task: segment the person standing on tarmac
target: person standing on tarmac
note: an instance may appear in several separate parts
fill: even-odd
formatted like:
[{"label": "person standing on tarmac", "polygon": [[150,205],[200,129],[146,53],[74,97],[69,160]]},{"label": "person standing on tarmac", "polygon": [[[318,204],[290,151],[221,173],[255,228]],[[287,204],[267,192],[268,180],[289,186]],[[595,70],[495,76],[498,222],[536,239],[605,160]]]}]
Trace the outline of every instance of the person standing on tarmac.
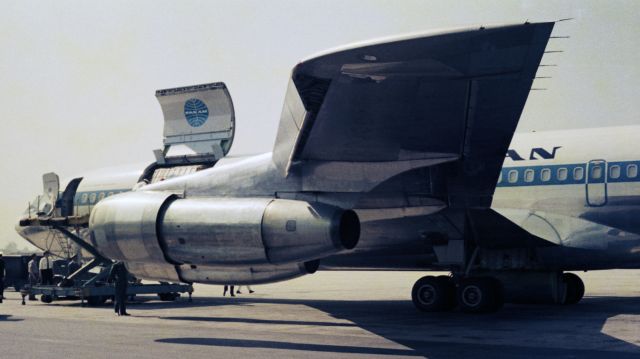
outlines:
[{"label": "person standing on tarmac", "polygon": [[118,316],[127,316],[131,315],[126,312],[126,302],[128,282],[128,272],[123,262],[119,261],[112,265],[109,275],[109,279],[115,281],[115,291],[114,310]]},{"label": "person standing on tarmac", "polygon": [[[39,280],[39,271],[38,262],[36,254],[32,254],[31,259],[28,263],[28,276],[30,288],[31,288],[37,284]],[[35,300],[36,296],[35,295],[30,293],[29,296],[29,300]]]},{"label": "person standing on tarmac", "polygon": [[47,251],[44,252],[44,257],[40,259],[39,265],[41,285],[53,285],[53,270],[52,261],[50,257],[50,253]]},{"label": "person standing on tarmac", "polygon": [[223,296],[225,296],[230,286],[230,296],[235,297],[234,290],[234,285],[224,285]]},{"label": "person standing on tarmac", "polygon": [[[246,287],[250,294],[254,292],[251,287],[252,286],[247,285],[244,287]],[[238,286],[238,288],[236,292],[236,294],[242,294],[241,289],[242,286]]]},{"label": "person standing on tarmac", "polygon": [[3,259],[3,254],[4,253],[0,252],[0,303],[2,303],[4,298],[4,291],[5,285],[4,281],[5,277],[5,263]]}]

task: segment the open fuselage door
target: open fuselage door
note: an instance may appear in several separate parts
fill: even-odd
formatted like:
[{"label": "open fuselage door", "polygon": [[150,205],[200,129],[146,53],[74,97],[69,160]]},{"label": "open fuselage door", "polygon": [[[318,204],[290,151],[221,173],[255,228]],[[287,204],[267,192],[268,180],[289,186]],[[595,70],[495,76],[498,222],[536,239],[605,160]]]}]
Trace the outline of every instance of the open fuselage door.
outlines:
[{"label": "open fuselage door", "polygon": [[234,138],[235,114],[232,100],[225,84],[219,82],[207,84],[160,90],[156,91],[156,96],[162,108],[164,119],[164,144],[163,157],[184,156],[213,156],[220,158],[227,154]]},{"label": "open fuselage door", "polygon": [[160,90],[156,91],[156,96],[162,108],[164,119],[163,143],[165,148],[154,151],[156,162],[148,167],[139,180],[153,183],[180,176],[187,175],[212,166],[229,152],[233,141],[235,129],[235,114],[232,100],[229,91],[223,82],[205,84]]}]

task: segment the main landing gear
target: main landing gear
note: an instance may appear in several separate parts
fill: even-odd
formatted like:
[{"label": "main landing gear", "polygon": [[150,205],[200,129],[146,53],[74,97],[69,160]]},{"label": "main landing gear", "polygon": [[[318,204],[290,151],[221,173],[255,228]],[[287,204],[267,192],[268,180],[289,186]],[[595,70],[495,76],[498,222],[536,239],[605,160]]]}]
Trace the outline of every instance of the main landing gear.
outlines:
[{"label": "main landing gear", "polygon": [[583,281],[576,275],[572,273],[562,273],[562,279],[565,289],[565,293],[564,300],[561,304],[575,304],[579,302],[582,298],[585,291],[585,287]]},{"label": "main landing gear", "polygon": [[413,287],[412,292],[412,299],[415,306],[422,311],[429,312],[451,310],[456,306],[456,286],[452,277],[446,276],[425,276],[418,280]]},{"label": "main landing gear", "polygon": [[[483,313],[494,312],[500,309],[506,301],[521,303],[545,303],[574,304],[580,301],[584,294],[584,284],[578,276],[572,273],[558,273],[558,275],[541,277],[532,275],[527,278],[520,275],[516,281],[510,275],[482,276],[461,278],[454,276],[426,276],[419,279],[412,288],[412,301],[418,310],[428,312],[449,311],[458,306],[462,312],[471,313]],[[547,278],[558,278],[555,283]]]}]

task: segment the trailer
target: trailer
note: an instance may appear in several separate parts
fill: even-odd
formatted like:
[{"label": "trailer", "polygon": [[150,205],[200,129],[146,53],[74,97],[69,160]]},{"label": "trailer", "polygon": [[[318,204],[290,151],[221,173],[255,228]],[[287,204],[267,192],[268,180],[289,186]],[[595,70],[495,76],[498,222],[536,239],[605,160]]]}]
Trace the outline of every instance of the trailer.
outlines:
[{"label": "trailer", "polygon": [[[58,300],[80,300],[83,305],[88,304],[92,306],[104,304],[107,300],[115,298],[115,285],[109,282],[108,276],[114,263],[111,259],[102,256],[95,248],[67,229],[69,227],[87,227],[89,216],[67,216],[65,217],[37,217],[24,219],[20,221],[20,226],[48,226],[53,231],[58,231],[93,256],[91,260],[75,271],[65,276],[55,285],[43,285],[23,286],[20,290],[24,306],[26,296],[41,295],[41,302],[48,303]],[[172,301],[179,297],[181,293],[188,293],[190,303],[192,299],[193,287],[190,283],[173,283],[161,282],[157,284],[151,284],[143,283],[132,276],[129,281],[127,293],[131,298],[139,294],[157,294],[162,301]]]},{"label": "trailer", "polygon": [[[50,303],[54,301],[67,300],[80,300],[82,305],[96,306],[104,304],[108,300],[113,300],[115,293],[115,286],[111,283],[107,283],[102,285],[97,284],[89,285],[76,285],[70,286],[48,285],[25,286],[20,291],[22,298],[22,305],[26,304],[26,297],[32,295],[40,295],[41,301],[45,303]],[[192,301],[193,288],[191,284],[163,283],[155,284],[132,283],[128,285],[127,294],[130,298],[142,294],[157,294],[162,301],[171,301],[177,299],[181,293],[188,293],[188,302]]]},{"label": "trailer", "polygon": [[3,259],[5,263],[5,269],[6,273],[4,282],[5,288],[12,287],[18,292],[28,281],[28,274],[27,265],[31,257],[27,255],[4,255]]}]

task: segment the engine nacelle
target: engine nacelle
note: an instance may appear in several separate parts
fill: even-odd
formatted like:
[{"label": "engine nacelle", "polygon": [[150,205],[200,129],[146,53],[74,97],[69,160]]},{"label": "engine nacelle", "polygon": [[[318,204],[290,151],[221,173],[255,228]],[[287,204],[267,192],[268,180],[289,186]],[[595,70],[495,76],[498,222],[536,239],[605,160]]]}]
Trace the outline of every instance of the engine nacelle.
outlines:
[{"label": "engine nacelle", "polygon": [[166,209],[166,207],[179,197],[171,193],[149,192],[129,192],[104,199],[97,204],[92,211],[89,222],[90,239],[94,247],[104,256],[113,259],[131,262],[141,262],[151,264],[165,264],[169,261],[165,254],[159,235],[158,218]]},{"label": "engine nacelle", "polygon": [[324,257],[355,246],[359,238],[359,220],[354,212],[323,204],[291,200],[254,198],[249,199],[227,198],[197,198],[177,200],[169,206],[160,218],[159,225],[161,237],[165,244],[167,256],[173,260],[181,263],[211,265],[251,265],[268,263],[273,264],[299,263]]},{"label": "engine nacelle", "polygon": [[[268,198],[192,198],[182,199],[170,193],[154,192],[131,192],[110,197],[98,203],[91,213],[90,224],[91,239],[96,248],[107,257],[128,262],[144,264],[145,268],[161,267],[166,269],[168,263],[178,266],[185,264],[180,270],[186,281],[187,273],[199,273],[207,270],[192,271],[194,266],[210,266],[216,270],[221,267],[268,268],[264,272],[269,270],[300,274],[299,264],[309,262],[356,246],[360,233],[360,222],[355,212],[320,203]],[[269,266],[289,266],[284,269]]]},{"label": "engine nacelle", "polygon": [[246,285],[270,283],[292,279],[303,275],[315,273],[319,266],[319,260],[309,261],[309,262],[280,265],[268,265],[245,267],[229,267],[207,266],[183,265],[178,268],[182,281],[224,285],[229,284]]}]

